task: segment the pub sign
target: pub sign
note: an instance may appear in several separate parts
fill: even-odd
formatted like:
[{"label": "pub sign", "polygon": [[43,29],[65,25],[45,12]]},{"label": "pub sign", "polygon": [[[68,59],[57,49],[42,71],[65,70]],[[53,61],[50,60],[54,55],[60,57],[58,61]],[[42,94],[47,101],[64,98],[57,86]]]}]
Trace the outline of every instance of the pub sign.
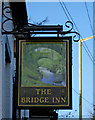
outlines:
[{"label": "pub sign", "polygon": [[17,107],[32,108],[48,108],[61,109],[59,108],[66,109],[71,109],[72,107],[72,38],[70,37],[34,37],[32,38],[27,38],[21,39],[19,38],[16,43],[17,49],[16,53],[17,53],[17,101]]}]

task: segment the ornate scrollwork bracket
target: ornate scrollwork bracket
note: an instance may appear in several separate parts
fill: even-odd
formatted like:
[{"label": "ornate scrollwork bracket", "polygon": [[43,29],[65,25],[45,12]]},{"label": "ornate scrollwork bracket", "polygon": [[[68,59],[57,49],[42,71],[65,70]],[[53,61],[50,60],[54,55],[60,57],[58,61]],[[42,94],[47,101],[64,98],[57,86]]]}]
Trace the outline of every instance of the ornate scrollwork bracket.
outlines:
[{"label": "ornate scrollwork bracket", "polygon": [[12,20],[11,12],[12,12],[10,7],[9,6],[5,6],[2,11],[3,18],[2,27],[2,33],[5,32],[5,33],[9,32],[13,32],[14,30],[14,28],[11,28],[10,30],[10,26],[8,30],[8,27],[6,27],[6,24],[10,22],[14,22],[13,18]]},{"label": "ornate scrollwork bracket", "polygon": [[[74,31],[73,30],[73,23],[70,21],[68,21],[66,22],[64,27],[66,27],[67,30],[66,31],[62,30],[63,28],[61,25],[58,25],[54,27],[54,26],[37,25],[33,24],[28,24],[27,29],[25,29],[25,27],[21,29],[20,28],[18,32],[17,27],[15,20],[11,17],[11,12],[12,12],[10,7],[8,6],[7,6],[3,8],[3,15],[4,19],[2,23],[2,34],[15,34],[13,35],[24,34],[26,35],[29,34],[27,35],[32,34],[57,34],[59,37],[59,33],[60,34],[63,36],[67,35],[72,34],[73,40],[74,42],[78,42],[80,38],[80,34],[78,32]],[[6,29],[6,24],[8,22],[13,22],[15,24],[14,27],[14,28],[9,27],[9,28],[7,27],[9,29]]]},{"label": "ornate scrollwork bracket", "polygon": [[73,23],[71,21],[67,21],[65,24],[65,27],[70,29],[66,31],[62,31],[61,34],[62,35],[74,34],[73,35],[73,40],[74,42],[78,42],[80,38],[80,34],[78,32],[74,31],[72,31],[73,29]]}]

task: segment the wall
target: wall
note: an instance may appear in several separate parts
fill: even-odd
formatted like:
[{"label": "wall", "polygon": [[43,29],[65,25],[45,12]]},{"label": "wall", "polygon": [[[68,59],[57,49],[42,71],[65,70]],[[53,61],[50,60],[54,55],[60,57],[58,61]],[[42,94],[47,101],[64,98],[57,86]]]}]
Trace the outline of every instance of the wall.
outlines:
[{"label": "wall", "polygon": [[[2,12],[0,12],[0,120],[1,120],[2,116],[2,40],[1,29],[1,25],[2,21],[1,23],[2,19]],[[0,11],[2,11],[2,4],[1,0],[0,1]]]},{"label": "wall", "polygon": [[[2,97],[1,95],[2,101],[2,118],[12,118],[12,108],[13,100],[12,102],[13,90],[13,81],[14,65],[14,36],[12,35],[2,35],[2,56],[0,58],[2,58],[2,81],[1,79],[2,83]],[[5,55],[6,57],[5,52],[5,47],[6,39],[8,39],[11,53],[11,62],[9,63],[5,61]],[[13,23],[10,21],[8,21],[4,26],[4,28],[8,30],[9,29],[13,28]],[[3,7],[8,6],[9,6],[9,3],[5,2]],[[9,18],[10,16],[11,18],[11,14],[7,14]],[[3,15],[3,21],[6,19]]]},{"label": "wall", "polygon": [[[1,25],[2,21],[3,21],[6,19],[3,15],[3,18],[1,13],[3,12],[0,12],[0,120],[3,118],[12,118],[13,102],[13,79],[16,67],[16,61],[14,57],[14,40],[16,39],[14,35],[10,34],[12,35],[1,35]],[[11,52],[11,61],[10,63],[6,62],[5,57],[6,59],[5,49],[6,51],[5,47],[6,41],[8,39]],[[13,22],[9,21],[8,22],[7,21],[5,25],[4,23],[4,28],[7,30],[13,29]],[[21,113],[21,117],[28,117],[29,115],[29,110],[22,110]],[[3,7],[4,8],[6,6],[10,6],[8,2],[4,2]],[[7,16],[10,18],[12,18],[12,17],[11,13],[8,14],[7,12]],[[2,11],[2,2],[0,2],[0,11]],[[4,13],[6,13],[5,11]],[[8,10],[9,12],[9,9]]]}]

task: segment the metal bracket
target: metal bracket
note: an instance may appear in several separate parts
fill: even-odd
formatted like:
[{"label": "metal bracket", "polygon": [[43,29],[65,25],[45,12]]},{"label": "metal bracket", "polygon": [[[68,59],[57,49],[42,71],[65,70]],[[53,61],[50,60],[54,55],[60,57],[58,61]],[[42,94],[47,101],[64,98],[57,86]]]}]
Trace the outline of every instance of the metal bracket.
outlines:
[{"label": "metal bracket", "polygon": [[[50,26],[44,25],[40,25],[30,24],[29,22],[28,26],[24,26],[24,28],[17,30],[17,25],[15,24],[15,20],[11,18],[7,15],[6,16],[6,12],[8,15],[11,11],[10,7],[9,6],[5,7],[3,9],[3,15],[5,18],[5,19],[2,24],[2,35],[6,34],[21,35],[19,34],[23,35],[21,34],[25,35],[30,34],[30,35],[35,34],[57,34],[58,38],[60,33],[64,38],[64,36],[69,34],[73,34],[73,40],[74,42],[78,42],[80,38],[80,34],[78,32],[74,31],[72,31],[73,29],[73,23],[70,21],[68,21],[66,22],[64,27],[68,28],[70,30],[64,31],[63,32],[63,28],[62,25],[48,25]],[[12,21],[15,25],[15,27],[11,30],[6,30],[6,28],[4,28],[4,24],[9,21]]]}]

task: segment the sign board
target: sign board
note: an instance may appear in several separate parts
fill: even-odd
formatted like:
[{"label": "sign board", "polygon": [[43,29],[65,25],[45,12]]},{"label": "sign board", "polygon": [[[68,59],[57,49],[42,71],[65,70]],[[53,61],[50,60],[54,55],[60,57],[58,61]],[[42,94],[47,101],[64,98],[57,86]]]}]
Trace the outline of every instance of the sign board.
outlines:
[{"label": "sign board", "polygon": [[34,37],[36,38],[32,38],[28,39],[29,38],[19,39],[17,42],[17,86],[18,90],[17,95],[17,105],[18,107],[31,108],[52,108],[57,109],[61,108],[66,109],[71,109],[72,107],[72,41],[71,37],[67,37],[63,38],[64,37],[59,38],[55,37]]}]

